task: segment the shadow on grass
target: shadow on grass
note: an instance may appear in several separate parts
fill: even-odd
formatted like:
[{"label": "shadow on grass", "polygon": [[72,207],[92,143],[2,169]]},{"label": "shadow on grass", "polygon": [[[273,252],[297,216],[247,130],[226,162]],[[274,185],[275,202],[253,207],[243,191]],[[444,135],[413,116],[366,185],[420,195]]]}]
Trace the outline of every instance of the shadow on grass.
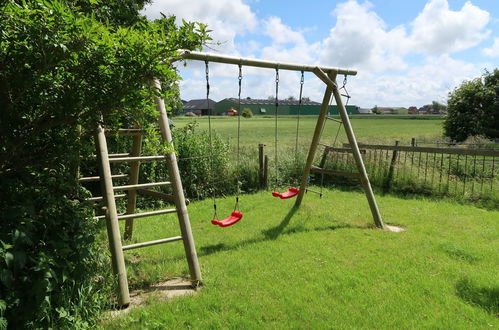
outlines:
[{"label": "shadow on grass", "polygon": [[299,207],[293,207],[283,219],[278,226],[262,231],[263,237],[253,238],[242,241],[232,245],[227,245],[222,243],[200,247],[200,256],[205,256],[224,251],[232,250],[252,244],[259,243],[267,241],[276,240],[279,236],[286,235],[316,231],[329,231],[347,228],[370,229],[370,227],[357,226],[344,223],[340,223],[330,226],[308,229],[300,225],[296,227],[286,229],[294,215],[298,211]]},{"label": "shadow on grass", "polygon": [[473,305],[481,308],[487,312],[497,316],[499,316],[499,287],[489,288],[484,287],[480,287],[468,279],[465,278],[459,281],[456,285],[456,290],[457,296],[466,302]]}]

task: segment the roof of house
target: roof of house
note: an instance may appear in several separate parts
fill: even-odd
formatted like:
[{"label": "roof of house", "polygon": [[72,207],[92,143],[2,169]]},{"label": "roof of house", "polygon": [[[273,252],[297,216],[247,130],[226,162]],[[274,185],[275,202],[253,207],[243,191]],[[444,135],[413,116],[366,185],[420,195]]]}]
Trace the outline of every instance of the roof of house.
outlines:
[{"label": "roof of house", "polygon": [[[252,105],[273,105],[275,104],[275,100],[267,99],[261,99],[243,98],[245,99],[241,99],[241,104]],[[297,100],[280,100],[278,101],[279,105],[299,105],[299,101]],[[302,100],[302,105],[320,105],[320,103],[319,102]],[[227,100],[231,102],[237,103],[239,102],[238,98],[227,98],[223,100]]]},{"label": "roof of house", "polygon": [[208,103],[206,99],[193,99],[184,104],[183,109],[187,111],[193,110],[214,109],[216,102],[210,99],[208,99]]}]

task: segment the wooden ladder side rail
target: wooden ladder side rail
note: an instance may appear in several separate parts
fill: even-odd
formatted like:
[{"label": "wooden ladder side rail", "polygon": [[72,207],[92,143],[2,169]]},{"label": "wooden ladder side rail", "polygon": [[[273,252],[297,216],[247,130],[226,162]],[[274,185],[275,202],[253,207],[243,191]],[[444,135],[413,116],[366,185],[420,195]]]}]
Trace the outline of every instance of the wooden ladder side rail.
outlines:
[{"label": "wooden ladder side rail", "polygon": [[96,144],[98,163],[99,161],[100,180],[103,193],[104,201],[106,205],[106,224],[113,269],[114,274],[117,278],[118,284],[118,304],[121,306],[129,306],[130,300],[127,275],[122,247],[121,238],[114,192],[106,138],[104,130],[101,125],[98,125],[95,138]]},{"label": "wooden ladder side rail", "polygon": [[[181,180],[177,162],[177,158],[175,152],[171,151],[166,156],[167,165],[170,179],[172,184],[172,193],[177,211],[178,219],[185,252],[188,263],[192,285],[201,285],[202,278],[200,268],[188,213]],[[159,125],[163,141],[169,144],[173,147],[172,138],[165,106],[163,99],[156,95],[154,99],[159,116]],[[158,79],[154,78],[151,83],[158,91],[161,90],[161,85]]]},{"label": "wooden ladder side rail", "polygon": [[328,76],[318,68],[315,72],[318,77],[329,86],[332,88],[334,98],[338,107],[345,131],[347,135],[350,146],[353,152],[353,157],[354,157],[358,172],[360,175],[360,180],[365,192],[375,225],[379,228],[384,229],[385,227],[380,213],[378,207],[363,161],[360,150],[345,107],[341,98],[339,90],[335,81],[336,76],[329,74]]}]

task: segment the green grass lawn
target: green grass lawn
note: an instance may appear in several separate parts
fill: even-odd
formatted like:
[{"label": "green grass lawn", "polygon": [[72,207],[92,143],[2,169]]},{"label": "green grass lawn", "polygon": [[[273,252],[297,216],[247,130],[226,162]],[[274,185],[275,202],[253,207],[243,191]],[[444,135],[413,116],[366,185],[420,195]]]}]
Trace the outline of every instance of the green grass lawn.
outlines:
[{"label": "green grass lawn", "polygon": [[[386,195],[377,197],[381,212],[387,223],[406,227],[405,233],[395,233],[374,229],[365,196],[357,191],[326,190],[325,198],[320,199],[315,195],[306,195],[301,208],[294,213],[290,211],[295,200],[280,200],[272,198],[268,192],[242,196],[241,207],[245,217],[238,224],[224,229],[211,225],[212,207],[210,200],[192,203],[189,209],[205,286],[198,294],[162,302],[151,300],[145,305],[116,318],[103,320],[101,326],[108,328],[244,328],[444,328],[467,329],[499,327],[499,299],[499,240],[498,211],[490,211],[449,201],[435,201],[424,199],[404,199]],[[130,284],[135,288],[172,277],[187,276],[187,267],[180,242],[126,252]],[[168,215],[136,221],[136,240],[156,239],[179,234],[176,216]],[[228,215],[232,210],[233,198],[219,200],[219,214]]]},{"label": "green grass lawn", "polygon": [[[392,143],[396,140],[400,140],[401,144],[408,145],[413,137],[430,140],[441,140],[443,120],[439,117],[432,119],[423,120],[403,118],[377,117],[370,118],[353,116],[351,122],[358,141],[365,143]],[[241,145],[256,147],[260,143],[265,143],[270,146],[274,145],[275,125],[274,117],[254,117],[249,119],[241,118]],[[283,116],[278,118],[278,143],[282,146],[295,146],[297,119],[293,116]],[[237,117],[212,117],[212,128],[222,136],[234,143],[237,136]],[[300,120],[299,143],[308,147],[312,137],[316,122],[318,116],[302,116]],[[175,117],[174,120],[177,126],[180,127],[194,120],[199,123],[200,128],[208,129],[208,117]],[[322,136],[322,141],[332,142],[338,129],[339,124],[328,120]],[[342,128],[337,143],[348,142]]]}]

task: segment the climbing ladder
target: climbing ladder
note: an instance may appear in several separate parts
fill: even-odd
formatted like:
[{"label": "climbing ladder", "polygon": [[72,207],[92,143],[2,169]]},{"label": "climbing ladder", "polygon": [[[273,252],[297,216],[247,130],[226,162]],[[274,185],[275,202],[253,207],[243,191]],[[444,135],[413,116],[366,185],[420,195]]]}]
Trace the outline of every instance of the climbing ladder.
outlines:
[{"label": "climbing ladder", "polygon": [[[108,237],[112,260],[113,270],[118,282],[118,305],[127,306],[130,302],[128,283],[123,251],[182,240],[188,263],[192,286],[198,286],[201,282],[201,275],[195,246],[186,205],[188,201],[184,196],[175,152],[171,150],[164,156],[141,156],[142,137],[145,132],[139,128],[125,129],[118,130],[119,135],[133,136],[132,152],[128,154],[109,154],[107,146],[106,129],[99,124],[97,127],[95,139],[99,172],[99,177],[88,177],[80,178],[80,182],[100,181],[102,190],[102,196],[89,198],[90,201],[103,201],[104,214],[95,218],[106,220]],[[126,220],[124,238],[129,240],[132,236],[134,219],[165,214],[176,213],[178,218],[181,235],[128,245],[123,245],[119,225],[120,220]],[[138,183],[140,163],[148,161],[166,161],[168,169],[170,181],[143,183]],[[148,212],[136,213],[136,205],[137,195],[142,195],[157,198],[173,203],[176,207]],[[159,113],[158,119],[162,138],[173,147],[172,138],[167,115],[163,99],[155,97],[156,107]],[[111,163],[121,163],[124,162],[130,163],[130,174],[120,174],[112,175],[111,170]],[[116,198],[127,198],[126,214],[118,214],[116,203]],[[171,186],[171,194],[150,190],[150,187]],[[123,179],[128,178],[128,185],[115,185],[112,179]],[[154,86],[159,89],[160,85],[159,80],[153,80]]]}]

